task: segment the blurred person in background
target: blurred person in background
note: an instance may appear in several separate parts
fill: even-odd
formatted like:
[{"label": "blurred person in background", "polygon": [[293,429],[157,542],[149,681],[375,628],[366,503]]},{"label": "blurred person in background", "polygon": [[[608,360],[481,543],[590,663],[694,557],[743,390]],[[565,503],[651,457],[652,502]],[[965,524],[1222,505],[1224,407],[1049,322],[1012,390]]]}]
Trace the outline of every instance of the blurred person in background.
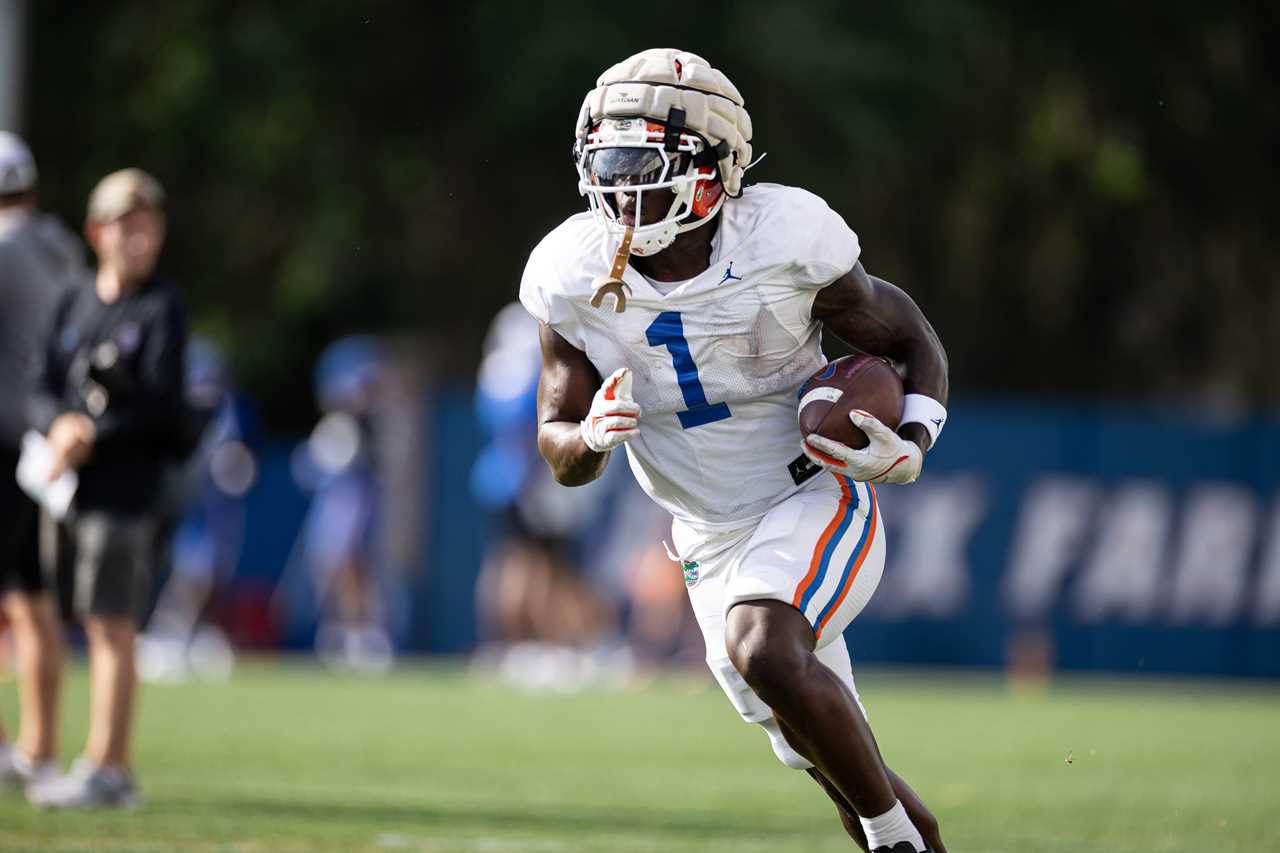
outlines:
[{"label": "blurred person in background", "polygon": [[611,533],[606,556],[621,568],[627,607],[624,627],[638,672],[651,674],[655,669],[674,666],[700,669],[704,664],[704,648],[701,633],[689,601],[686,587],[696,582],[697,573],[684,568],[666,544],[671,524],[671,517],[647,497],[632,476],[623,476],[613,516],[621,521],[608,526]]},{"label": "blurred person in background", "polygon": [[629,656],[618,644],[618,613],[623,592],[618,560],[625,555],[606,555],[610,513],[618,486],[626,487],[626,477],[606,477],[586,488],[567,493],[558,487],[536,450],[536,395],[540,360],[536,323],[517,302],[500,309],[486,335],[477,383],[476,413],[489,438],[471,470],[471,490],[478,504],[493,513],[500,532],[487,550],[477,586],[477,610],[485,644],[476,660],[496,667],[505,678],[525,686],[571,688],[591,680],[625,680],[631,669]]},{"label": "blurred person in background", "polygon": [[166,534],[160,540],[161,559],[168,564],[168,574],[138,646],[138,671],[144,681],[179,682],[191,675],[221,681],[230,676],[235,654],[221,629],[205,618],[213,600],[232,577],[244,542],[245,497],[257,478],[257,459],[248,444],[250,415],[247,403],[235,391],[224,353],[214,341],[193,334],[185,354],[185,396],[188,407],[208,424],[190,458],[169,476],[162,503]]},{"label": "blurred person in background", "polygon": [[379,341],[367,336],[353,336],[333,342],[318,358],[314,376],[316,393],[323,415],[306,442],[293,454],[294,479],[314,496],[276,597],[295,619],[301,610],[317,616],[316,651],[326,665],[370,673],[384,673],[392,665],[394,653],[390,627],[393,592],[397,580],[386,568],[380,546],[383,485],[378,448],[378,415],[385,383],[386,356]]},{"label": "blurred person in background", "polygon": [[30,151],[17,135],[0,130],[0,606],[15,639],[21,717],[19,737],[11,744],[0,727],[0,787],[24,784],[56,775],[57,710],[62,654],[61,628],[39,568],[37,506],[16,484],[15,477],[21,439],[28,428],[24,417],[27,373],[37,342],[37,333],[67,288],[84,282],[83,246],[60,222],[36,209],[37,167]]},{"label": "blurred person in background", "polygon": [[99,263],[92,285],[71,291],[58,305],[51,324],[39,342],[28,409],[29,421],[46,437],[52,456],[50,482],[68,468],[78,471],[78,487],[69,516],[55,525],[46,514],[41,544],[45,571],[68,579],[69,597],[64,603],[84,625],[88,646],[90,686],[89,732],[84,751],[67,775],[28,787],[29,799],[44,807],[121,807],[135,804],[138,792],[130,766],[130,740],[136,689],[135,636],[149,600],[156,543],[157,515],[166,468],[191,450],[193,426],[183,402],[182,360],[187,338],[186,316],[175,285],[155,273],[166,230],[165,195],[157,179],[138,169],[124,169],[102,179],[90,195],[85,231]]}]

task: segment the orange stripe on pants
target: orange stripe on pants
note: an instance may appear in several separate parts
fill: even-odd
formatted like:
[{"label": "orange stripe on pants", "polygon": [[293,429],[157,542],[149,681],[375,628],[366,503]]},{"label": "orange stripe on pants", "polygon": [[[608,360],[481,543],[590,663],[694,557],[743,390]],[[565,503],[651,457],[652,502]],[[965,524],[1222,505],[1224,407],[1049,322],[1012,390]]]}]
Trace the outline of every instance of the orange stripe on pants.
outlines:
[{"label": "orange stripe on pants", "polygon": [[855,565],[827,615],[815,629],[815,638],[820,637],[823,629],[839,609],[843,601],[853,584],[868,553],[869,553],[877,531],[877,522],[878,512],[874,487],[869,481],[866,486],[871,499],[869,511],[870,515],[869,521],[870,527],[862,549],[857,556]]},{"label": "orange stripe on pants", "polygon": [[818,541],[813,551],[809,571],[796,588],[793,598],[793,606],[799,609],[806,587],[811,584],[817,575],[821,562],[823,552],[840,523],[848,504],[853,499],[848,486],[843,478],[837,476],[836,478],[841,487],[842,495],[839,501],[834,515]]}]

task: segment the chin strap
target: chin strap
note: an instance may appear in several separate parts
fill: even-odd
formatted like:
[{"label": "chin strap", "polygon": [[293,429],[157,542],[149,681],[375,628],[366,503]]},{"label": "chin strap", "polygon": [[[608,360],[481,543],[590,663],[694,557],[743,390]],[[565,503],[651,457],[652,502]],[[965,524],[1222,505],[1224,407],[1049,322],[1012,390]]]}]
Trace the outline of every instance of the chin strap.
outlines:
[{"label": "chin strap", "polygon": [[621,313],[625,311],[627,295],[631,294],[631,288],[622,279],[630,258],[630,249],[634,233],[634,227],[628,226],[625,231],[624,236],[615,254],[612,268],[609,275],[596,277],[593,281],[593,294],[590,305],[600,309],[606,295],[613,295],[615,303],[615,313]]}]

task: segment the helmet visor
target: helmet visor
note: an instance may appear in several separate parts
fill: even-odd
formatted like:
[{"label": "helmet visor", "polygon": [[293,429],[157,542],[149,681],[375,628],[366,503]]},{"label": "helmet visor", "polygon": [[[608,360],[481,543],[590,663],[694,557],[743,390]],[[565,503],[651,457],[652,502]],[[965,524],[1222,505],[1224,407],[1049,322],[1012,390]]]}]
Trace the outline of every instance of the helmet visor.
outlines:
[{"label": "helmet visor", "polygon": [[586,156],[584,167],[587,179],[594,185],[610,187],[631,186],[642,186],[660,183],[667,178],[669,161],[660,149],[653,147],[606,147],[589,151]]}]

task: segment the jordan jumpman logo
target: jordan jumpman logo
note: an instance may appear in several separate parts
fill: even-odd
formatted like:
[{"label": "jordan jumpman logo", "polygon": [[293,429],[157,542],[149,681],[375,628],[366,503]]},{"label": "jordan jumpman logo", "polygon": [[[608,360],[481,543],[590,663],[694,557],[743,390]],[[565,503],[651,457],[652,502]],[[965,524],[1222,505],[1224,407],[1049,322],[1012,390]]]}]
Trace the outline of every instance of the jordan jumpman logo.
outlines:
[{"label": "jordan jumpman logo", "polygon": [[736,276],[732,274],[732,260],[724,273],[724,277],[716,285],[722,284],[727,281],[732,280],[742,281],[742,277]]}]

